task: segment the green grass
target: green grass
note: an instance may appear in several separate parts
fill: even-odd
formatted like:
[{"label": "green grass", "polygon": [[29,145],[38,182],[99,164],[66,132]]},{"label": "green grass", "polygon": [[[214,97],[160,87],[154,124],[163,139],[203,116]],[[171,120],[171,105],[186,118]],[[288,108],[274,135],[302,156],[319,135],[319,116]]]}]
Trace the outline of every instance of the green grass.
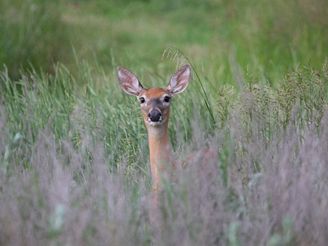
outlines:
[{"label": "green grass", "polygon": [[[8,129],[11,136],[20,135],[26,140],[26,145],[33,145],[42,130],[48,127],[57,139],[71,138],[78,146],[83,134],[92,136],[93,141],[101,141],[107,146],[107,150],[111,152],[111,167],[122,158],[126,158],[129,163],[133,160],[137,160],[141,153],[147,152],[146,134],[140,114],[139,106],[136,100],[123,94],[119,88],[118,83],[112,84],[116,79],[115,74],[107,75],[100,67],[87,74],[83,74],[89,66],[85,64],[79,75],[87,82],[82,86],[77,82],[75,77],[64,67],[57,67],[54,75],[38,74],[34,73],[24,76],[21,80],[15,81],[10,80],[6,71],[2,75],[3,107],[7,116]],[[261,117],[265,124],[263,132],[269,139],[279,126],[286,127],[290,122],[295,105],[299,106],[301,111],[300,120],[306,124],[310,119],[318,125],[322,117],[327,99],[327,67],[325,63],[321,71],[316,71],[309,69],[298,70],[288,75],[277,88],[273,88],[257,84],[247,83],[241,94],[232,86],[213,85],[212,90],[207,89],[205,80],[195,78],[185,93],[174,99],[172,109],[170,124],[170,133],[173,143],[176,148],[189,141],[192,134],[192,119],[197,119],[203,130],[210,134],[217,128],[225,128],[232,116],[232,112],[238,108],[241,112],[245,131],[251,130],[253,117]],[[205,87],[206,94],[201,92],[199,82]],[[143,154],[141,162],[147,162],[147,157]]]},{"label": "green grass", "polygon": [[35,69],[40,72],[42,70],[46,72],[54,72],[53,67],[56,62],[60,61],[64,63],[69,61],[68,53],[72,53],[69,39],[65,24],[61,19],[61,10],[57,5],[48,1],[30,0],[32,1],[16,0],[12,1],[6,0],[0,1],[0,19],[1,23],[0,30],[0,63],[2,70],[4,66],[8,68],[10,76],[15,79],[19,78],[21,72],[28,71]]},{"label": "green grass", "polygon": [[[102,43],[102,48],[99,42],[93,44],[94,51],[99,47],[100,52],[95,52],[99,62],[109,55],[113,53],[119,64],[126,64],[134,66],[144,63],[150,64],[152,63],[159,64],[161,54],[165,48],[172,46],[181,49],[195,64],[210,68],[209,71],[221,71],[220,78],[220,83],[231,83],[232,78],[231,65],[231,59],[235,59],[252,79],[258,80],[262,79],[274,82],[287,72],[300,65],[310,65],[318,68],[323,62],[327,53],[326,43],[327,39],[326,24],[312,18],[322,18],[321,13],[308,13],[306,2],[299,6],[295,0],[287,4],[280,1],[272,3],[265,1],[258,3],[238,1],[234,2],[206,1],[200,4],[196,2],[182,2],[168,9],[157,1],[153,1],[149,3],[133,2],[111,7],[113,11],[118,11],[116,15],[112,16],[104,10],[102,14],[82,16],[95,24],[90,31],[90,37],[98,29],[106,34],[101,35],[97,33],[96,37],[103,36],[106,41]],[[83,4],[79,10],[84,13]],[[323,7],[319,1],[317,8]]]},{"label": "green grass", "polygon": [[[232,84],[234,80],[231,64],[237,62],[244,71],[244,75],[252,81],[261,81],[265,83],[274,83],[282,79],[285,74],[299,66],[305,65],[310,67],[319,68],[326,58],[328,41],[326,13],[327,5],[325,1],[317,0],[313,3],[308,1],[277,1],[273,3],[269,1],[216,1],[212,0],[202,1],[164,1],[125,1],[118,3],[114,1],[60,1],[57,5],[37,0],[22,4],[20,0],[14,1],[2,1],[2,23],[0,35],[1,52],[0,63],[9,67],[9,74],[17,78],[20,69],[30,69],[29,63],[37,70],[53,71],[52,66],[54,62],[64,63],[74,75],[77,70],[76,58],[99,64],[110,73],[117,64],[125,65],[143,74],[144,64],[155,64],[147,69],[155,73],[168,66],[173,68],[160,58],[167,47],[175,47],[181,50],[198,66],[206,68],[206,75],[212,83]],[[74,47],[75,53],[71,52]]]}]

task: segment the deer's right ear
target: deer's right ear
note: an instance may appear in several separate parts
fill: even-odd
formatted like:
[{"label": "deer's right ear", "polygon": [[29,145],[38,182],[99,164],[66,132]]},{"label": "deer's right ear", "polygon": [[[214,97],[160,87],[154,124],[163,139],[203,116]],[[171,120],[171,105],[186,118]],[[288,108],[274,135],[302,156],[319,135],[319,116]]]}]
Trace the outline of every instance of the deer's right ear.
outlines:
[{"label": "deer's right ear", "polygon": [[131,72],[124,68],[120,67],[118,67],[117,70],[117,76],[120,83],[120,87],[121,87],[123,91],[130,95],[138,96],[143,89],[143,87],[135,75]]}]

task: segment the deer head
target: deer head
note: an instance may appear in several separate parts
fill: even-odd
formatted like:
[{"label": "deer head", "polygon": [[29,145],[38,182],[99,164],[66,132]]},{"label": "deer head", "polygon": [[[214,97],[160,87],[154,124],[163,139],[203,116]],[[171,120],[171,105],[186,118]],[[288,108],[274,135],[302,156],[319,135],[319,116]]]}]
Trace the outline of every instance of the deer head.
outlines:
[{"label": "deer head", "polygon": [[118,79],[120,83],[120,87],[124,90],[123,91],[130,95],[136,96],[140,102],[141,110],[146,127],[161,127],[167,124],[169,118],[170,106],[171,98],[185,90],[191,78],[191,70],[190,65],[186,64],[179,69],[177,71],[171,78],[169,83],[166,88],[158,88],[158,87],[146,89],[142,85],[138,79],[133,73],[128,70],[124,68],[119,67],[117,70]]}]

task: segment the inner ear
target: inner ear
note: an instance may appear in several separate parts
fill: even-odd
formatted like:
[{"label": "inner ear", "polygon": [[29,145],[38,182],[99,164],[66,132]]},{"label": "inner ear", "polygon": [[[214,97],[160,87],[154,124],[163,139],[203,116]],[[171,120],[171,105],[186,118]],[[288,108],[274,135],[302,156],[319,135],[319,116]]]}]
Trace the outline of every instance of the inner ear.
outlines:
[{"label": "inner ear", "polygon": [[117,70],[117,76],[120,83],[120,87],[128,94],[136,96],[140,95],[140,94],[143,90],[144,89],[142,85],[139,81],[137,77],[133,73],[126,69],[121,67],[120,66]]},{"label": "inner ear", "polygon": [[167,86],[167,90],[169,91],[171,95],[174,95],[183,92],[186,88],[191,78],[191,68],[189,64],[187,64],[183,66],[171,77],[169,85]]}]

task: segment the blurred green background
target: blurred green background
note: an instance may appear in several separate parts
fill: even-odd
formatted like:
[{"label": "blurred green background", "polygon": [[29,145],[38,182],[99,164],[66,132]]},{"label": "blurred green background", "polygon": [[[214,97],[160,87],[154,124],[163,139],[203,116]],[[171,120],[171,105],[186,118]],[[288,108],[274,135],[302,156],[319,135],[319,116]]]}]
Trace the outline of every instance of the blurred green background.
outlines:
[{"label": "blurred green background", "polygon": [[116,65],[124,65],[138,71],[146,67],[155,72],[168,62],[162,58],[163,51],[169,47],[178,48],[195,64],[204,69],[209,78],[220,78],[220,83],[231,83],[232,76],[231,63],[238,63],[248,78],[255,80],[263,78],[270,83],[282,78],[286,72],[300,65],[320,67],[328,55],[328,2],[324,0],[278,0],[274,1],[264,0],[259,1],[229,0],[206,0],[202,1],[190,0],[125,0],[121,1],[107,0],[90,1],[86,0],[56,1],[34,0],[0,0],[0,64],[7,67],[11,78],[18,79],[22,71],[33,69],[37,71],[54,72],[54,64],[59,63],[64,64],[74,75],[80,65],[80,61],[86,61],[90,64],[96,64],[111,72]]}]

